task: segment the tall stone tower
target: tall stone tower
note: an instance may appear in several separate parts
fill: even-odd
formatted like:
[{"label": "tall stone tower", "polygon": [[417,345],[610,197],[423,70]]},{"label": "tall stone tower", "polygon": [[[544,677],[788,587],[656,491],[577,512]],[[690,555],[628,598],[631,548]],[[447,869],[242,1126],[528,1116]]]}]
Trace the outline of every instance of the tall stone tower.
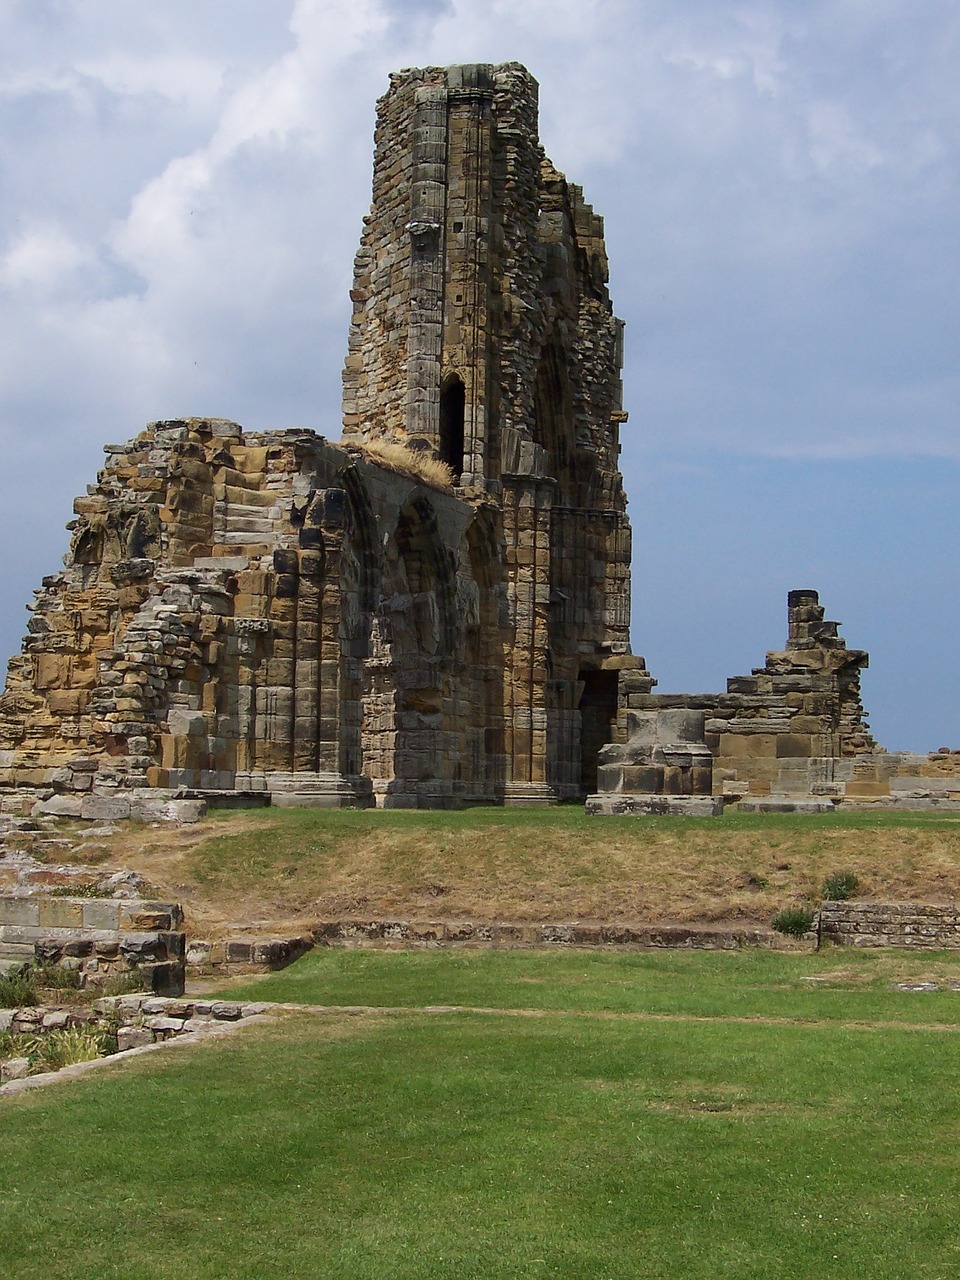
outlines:
[{"label": "tall stone tower", "polygon": [[634,684],[648,680],[642,660],[628,656],[630,533],[618,464],[621,397],[622,325],[611,308],[602,220],[546,158],[538,140],[537,82],[522,66],[514,63],[406,70],[395,75],[378,111],[372,204],[356,259],[349,349],[344,374],[344,441],[394,440],[448,463],[460,494],[474,501],[486,494],[499,508],[507,581],[502,619],[509,623],[505,719],[508,802],[576,794],[594,783],[596,750],[610,735],[617,708],[619,668],[632,667]]},{"label": "tall stone tower", "polygon": [[602,220],[545,157],[537,136],[537,83],[523,67],[509,64],[408,70],[392,76],[391,88],[379,103],[372,205],[356,260],[350,340],[344,375],[344,440],[387,436],[447,461],[463,486],[498,494],[506,476],[548,477],[558,484],[565,506],[624,508],[617,463],[619,423],[625,420],[620,393],[621,323],[614,317],[609,299]]}]

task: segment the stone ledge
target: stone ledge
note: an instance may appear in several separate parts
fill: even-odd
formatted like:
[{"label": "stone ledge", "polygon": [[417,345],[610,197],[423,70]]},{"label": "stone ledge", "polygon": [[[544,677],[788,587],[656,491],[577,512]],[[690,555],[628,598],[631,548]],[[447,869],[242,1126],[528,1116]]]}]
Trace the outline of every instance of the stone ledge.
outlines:
[{"label": "stone ledge", "polygon": [[388,947],[392,945],[435,947],[447,945],[525,947],[604,946],[644,949],[667,948],[729,950],[750,946],[778,949],[796,945],[769,928],[721,928],[695,925],[622,922],[539,922],[535,923],[459,921],[427,921],[365,918],[320,921],[313,928],[313,938],[318,945]]},{"label": "stone ledge", "polygon": [[745,798],[740,801],[737,807],[738,812],[747,813],[783,813],[806,814],[833,813],[837,811],[837,805],[829,797],[796,797],[771,795],[766,797]]},{"label": "stone ledge", "polygon": [[310,933],[295,936],[258,938],[238,937],[217,941],[193,939],[188,942],[186,950],[186,968],[201,972],[243,970],[275,971],[285,967],[313,948],[314,940]]},{"label": "stone ledge", "polygon": [[643,795],[645,794],[605,792],[589,796],[586,801],[586,812],[591,815],[606,816],[661,816],[718,817],[723,814],[723,797],[705,796],[676,796],[661,794]]}]

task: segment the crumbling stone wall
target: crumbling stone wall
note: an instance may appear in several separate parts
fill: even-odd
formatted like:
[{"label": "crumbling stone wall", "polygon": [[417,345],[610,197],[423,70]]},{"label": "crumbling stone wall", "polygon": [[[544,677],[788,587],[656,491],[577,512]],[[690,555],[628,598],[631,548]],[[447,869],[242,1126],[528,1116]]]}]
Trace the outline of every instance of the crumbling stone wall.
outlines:
[{"label": "crumbling stone wall", "polygon": [[767,653],[765,665],[746,676],[729,678],[724,694],[653,695],[645,681],[627,671],[622,678],[618,731],[622,742],[629,733],[630,717],[645,712],[689,709],[705,715],[705,740],[713,755],[713,792],[735,802],[742,797],[811,797],[848,803],[866,802],[920,808],[951,804],[960,798],[960,766],[958,753],[943,751],[925,755],[886,752],[871,736],[860,696],[860,673],[870,661],[865,650],[847,648],[836,622],[827,621],[815,590],[794,590],[788,594],[788,631],[785,649]]},{"label": "crumbling stone wall", "polygon": [[[333,447],[309,431],[245,435],[237,425],[221,421],[193,420],[154,424],[123,449],[112,449],[98,484],[78,504],[71,554],[62,573],[44,580],[22,656],[14,660],[0,705],[0,779],[16,786],[53,786],[66,792],[143,787],[311,792],[323,803],[369,802],[376,781],[419,803],[421,781],[442,800],[451,797],[461,738],[471,729],[472,706],[455,715],[451,687],[455,671],[463,669],[470,613],[457,607],[458,574],[472,575],[459,546],[478,509],[457,497]],[[384,630],[400,640],[391,670],[395,698],[389,730],[362,706],[374,675],[364,665]],[[396,767],[401,752],[417,752],[420,723],[410,708],[420,694],[447,723],[426,766]],[[158,531],[150,555],[130,557],[125,525],[139,493],[140,513]],[[364,739],[387,738],[391,776],[376,776],[376,760],[363,758]],[[490,796],[484,778],[459,779]],[[478,594],[471,581],[461,587],[465,597]],[[473,682],[491,674],[473,669]]]},{"label": "crumbling stone wall", "polygon": [[897,947],[915,949],[960,949],[960,906],[955,904],[903,903],[883,903],[860,901],[822,902],[819,919],[819,942],[860,947]]},{"label": "crumbling stone wall", "polygon": [[183,931],[183,913],[179,904],[133,899],[124,900],[58,897],[41,894],[32,896],[0,895],[0,961],[49,964],[82,973],[84,982],[97,987],[121,971],[135,970],[145,986],[162,995],[175,995],[183,992],[185,976],[185,935]]},{"label": "crumbling stone wall", "polygon": [[[307,431],[249,432],[219,418],[157,422],[127,444],[107,447],[107,466],[77,506],[65,568],[42,583],[21,656],[13,660],[0,704],[0,786],[82,795],[143,789],[269,792],[276,803],[431,805],[477,802],[534,803],[576,797],[594,788],[597,753],[613,732],[621,671],[652,683],[628,644],[630,535],[619,468],[621,326],[610,307],[601,220],[545,158],[537,139],[537,82],[520,66],[410,70],[393,77],[378,114],[372,207],[357,257],[344,392],[343,447]],[[371,453],[374,444],[404,447],[392,459]]]},{"label": "crumbling stone wall", "polygon": [[827,621],[815,591],[797,590],[788,595],[788,635],[785,649],[768,653],[765,665],[747,676],[729,678],[725,694],[661,695],[629,689],[630,677],[626,676],[626,708],[622,711],[680,708],[702,711],[705,716],[705,740],[714,755],[714,789],[719,795],[834,794],[840,761],[851,761],[876,749],[867,727],[860,698],[859,674],[869,661],[865,651],[847,649],[837,623]]}]

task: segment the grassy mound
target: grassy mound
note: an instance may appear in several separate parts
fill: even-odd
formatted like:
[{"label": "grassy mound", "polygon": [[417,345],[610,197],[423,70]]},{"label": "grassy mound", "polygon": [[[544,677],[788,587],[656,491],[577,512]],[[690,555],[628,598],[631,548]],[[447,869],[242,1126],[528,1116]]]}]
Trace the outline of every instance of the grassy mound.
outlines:
[{"label": "grassy mound", "polygon": [[490,920],[611,920],[767,924],[778,909],[819,901],[825,880],[839,871],[856,876],[858,896],[885,900],[960,901],[960,818],[941,814],[728,815],[716,820],[589,817],[578,807],[549,810],[476,809],[459,812],[268,810],[216,813],[199,826],[173,838],[168,830],[144,828],[104,840],[112,864],[132,866],[187,907],[189,931],[200,937],[244,921],[256,926],[303,928],[321,917],[370,916]]}]

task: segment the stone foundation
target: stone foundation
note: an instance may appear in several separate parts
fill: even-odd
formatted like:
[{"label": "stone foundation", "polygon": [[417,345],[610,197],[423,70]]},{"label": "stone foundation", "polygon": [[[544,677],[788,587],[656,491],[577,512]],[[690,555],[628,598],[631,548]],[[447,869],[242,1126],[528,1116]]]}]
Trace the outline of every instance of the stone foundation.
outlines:
[{"label": "stone foundation", "polygon": [[131,970],[136,971],[144,985],[160,995],[179,995],[184,989],[185,934],[182,930],[183,915],[180,905],[155,901],[0,895],[0,961],[52,965],[79,972],[84,984],[101,985],[113,976]]},{"label": "stone foundation", "polygon": [[823,902],[820,909],[819,934],[821,943],[861,947],[893,947],[915,949],[960,949],[960,904],[881,903],[857,901]]},{"label": "stone foundation", "polygon": [[285,937],[235,937],[217,941],[192,939],[187,943],[185,960],[189,977],[197,975],[277,971],[292,963],[314,947],[314,939],[309,933]]},{"label": "stone foundation", "polygon": [[313,936],[318,945],[392,947],[479,946],[483,947],[602,946],[642,949],[665,948],[727,950],[750,946],[790,949],[796,945],[768,928],[719,928],[710,926],[624,922],[564,922],[530,923],[462,921],[429,921],[377,919],[341,919],[319,922],[314,926]]},{"label": "stone foundation", "polygon": [[626,716],[628,739],[624,746],[610,745],[600,752],[598,772],[598,794],[588,797],[586,807],[588,813],[607,815],[716,817],[723,813],[723,801],[711,795],[713,757],[704,740],[704,718],[701,712],[686,710],[652,711],[628,710]]}]

